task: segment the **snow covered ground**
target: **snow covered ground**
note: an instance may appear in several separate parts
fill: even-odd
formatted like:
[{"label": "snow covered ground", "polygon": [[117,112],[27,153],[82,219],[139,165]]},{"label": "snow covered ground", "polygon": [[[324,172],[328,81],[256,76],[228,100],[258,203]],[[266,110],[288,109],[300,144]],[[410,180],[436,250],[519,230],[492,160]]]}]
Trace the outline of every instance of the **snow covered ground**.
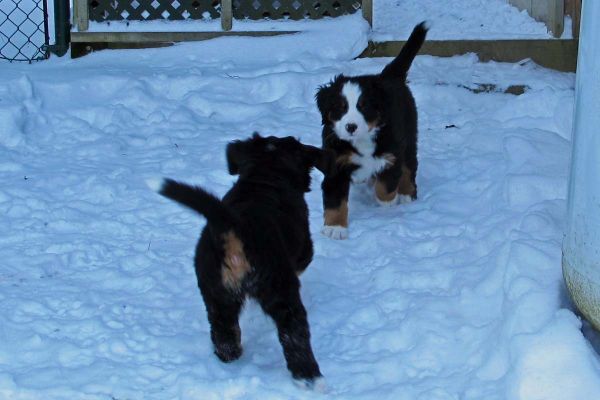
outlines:
[{"label": "snow covered ground", "polygon": [[[273,323],[251,302],[241,318],[245,355],[233,364],[221,364],[212,353],[204,306],[197,289],[192,264],[193,249],[204,220],[149,191],[144,179],[161,175],[200,184],[222,195],[235,179],[226,173],[224,144],[256,130],[266,134],[299,136],[305,143],[320,143],[320,118],[313,99],[316,87],[340,72],[354,74],[380,71],[388,59],[353,59],[366,46],[367,28],[360,18],[348,17],[331,24],[327,30],[273,38],[227,38],[163,49],[98,52],[78,60],[54,59],[32,65],[0,63],[0,324],[0,399],[275,399],[570,400],[593,399],[600,391],[600,362],[581,332],[581,322],[569,309],[560,270],[560,247],[563,227],[572,112],[574,75],[549,71],[530,64],[479,63],[473,55],[445,59],[418,56],[408,77],[419,108],[419,195],[417,202],[392,208],[379,208],[366,188],[354,188],[351,198],[351,233],[347,241],[334,241],[321,236],[321,174],[314,172],[313,191],[307,195],[316,255],[303,280],[302,294],[311,324],[313,349],[329,386],[325,395],[296,389],[287,371]],[[508,85],[527,85],[522,96],[501,93]],[[479,84],[495,84],[497,91],[475,94]]]}]

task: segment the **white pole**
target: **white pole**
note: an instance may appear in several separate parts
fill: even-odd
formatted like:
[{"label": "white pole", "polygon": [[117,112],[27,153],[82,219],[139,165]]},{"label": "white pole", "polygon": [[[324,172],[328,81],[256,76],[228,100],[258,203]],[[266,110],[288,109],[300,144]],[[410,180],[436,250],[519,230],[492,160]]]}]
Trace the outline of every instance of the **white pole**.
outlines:
[{"label": "white pole", "polygon": [[600,39],[600,0],[584,0],[583,4],[579,43],[579,50],[576,82],[573,145],[569,191],[566,232],[563,244],[563,273],[572,298],[581,312],[596,328],[600,330]]}]

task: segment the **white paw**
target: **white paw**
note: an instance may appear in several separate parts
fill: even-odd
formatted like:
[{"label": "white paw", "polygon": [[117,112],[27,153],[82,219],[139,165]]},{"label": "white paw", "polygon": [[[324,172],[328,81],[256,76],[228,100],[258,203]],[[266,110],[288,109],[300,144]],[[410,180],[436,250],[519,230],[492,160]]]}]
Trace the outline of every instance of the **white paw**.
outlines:
[{"label": "white paw", "polygon": [[411,203],[413,200],[411,196],[409,195],[399,195],[399,202],[400,204],[404,204]]},{"label": "white paw", "polygon": [[355,184],[364,183],[368,181],[372,176],[373,175],[372,171],[368,169],[361,166],[361,167],[353,172],[351,176],[352,182]]},{"label": "white paw", "polygon": [[389,201],[385,201],[381,200],[376,197],[375,198],[379,205],[383,207],[391,207],[397,204],[398,200],[398,198],[401,196],[396,195],[393,199]]},{"label": "white paw", "polygon": [[165,181],[161,178],[157,177],[153,177],[145,180],[147,186],[152,190],[158,192],[162,189],[164,182]]},{"label": "white paw", "polygon": [[325,378],[321,377],[314,379],[313,386],[313,390],[319,393],[320,393],[324,394],[328,392],[328,387]]},{"label": "white paw", "polygon": [[346,227],[340,226],[330,226],[326,225],[321,230],[322,234],[335,240],[342,240],[348,238],[348,230]]},{"label": "white paw", "polygon": [[300,379],[294,379],[294,384],[299,388],[303,390],[312,390],[316,392],[324,394],[327,393],[328,389],[327,385],[323,377],[319,377],[312,380]]}]

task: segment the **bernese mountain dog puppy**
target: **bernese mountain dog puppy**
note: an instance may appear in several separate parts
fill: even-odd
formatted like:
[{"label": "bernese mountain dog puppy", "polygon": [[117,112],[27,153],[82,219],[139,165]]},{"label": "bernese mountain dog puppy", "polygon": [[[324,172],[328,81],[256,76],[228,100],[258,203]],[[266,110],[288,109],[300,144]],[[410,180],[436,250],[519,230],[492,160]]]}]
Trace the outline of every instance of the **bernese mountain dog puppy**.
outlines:
[{"label": "bernese mountain dog puppy", "polygon": [[369,182],[374,185],[376,199],[382,206],[413,201],[417,196],[417,186],[415,181],[418,163],[417,158],[417,112],[414,99],[406,83],[407,72],[424,41],[428,30],[427,23],[423,22],[416,26],[398,56],[378,74],[348,77],[340,74],[329,83],[319,88],[315,98],[322,117],[322,148],[334,150],[336,157],[336,172],[326,175],[322,184],[324,215],[323,234],[335,239],[345,239],[348,234],[348,200],[350,183]]},{"label": "bernese mountain dog puppy", "polygon": [[195,268],[198,285],[206,307],[215,354],[222,362],[232,362],[242,355],[241,334],[238,317],[247,296],[255,298],[263,309],[275,322],[289,371],[300,385],[321,389],[318,378],[322,376],[312,351],[306,311],[301,300],[299,275],[306,269],[313,257],[313,245],[309,230],[308,211],[304,196],[310,189],[310,172],[313,166],[325,172],[334,167],[334,155],[317,147],[306,145],[291,137],[262,137],[256,133],[250,140],[230,142],[225,151],[230,174],[239,174],[239,179],[221,200],[201,188],[166,179],[161,183],[148,183],[161,194],[203,215],[207,221],[197,245],[195,255]]}]

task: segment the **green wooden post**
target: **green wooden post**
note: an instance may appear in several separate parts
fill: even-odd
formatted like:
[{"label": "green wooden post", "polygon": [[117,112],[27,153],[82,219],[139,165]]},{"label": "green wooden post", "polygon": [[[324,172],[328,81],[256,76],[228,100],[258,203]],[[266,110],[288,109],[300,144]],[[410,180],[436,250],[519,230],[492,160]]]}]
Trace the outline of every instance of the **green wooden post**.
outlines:
[{"label": "green wooden post", "polygon": [[70,7],[69,0],[54,0],[54,11],[55,33],[55,44],[50,46],[49,45],[49,50],[53,53],[59,56],[63,56],[69,50],[70,34]]},{"label": "green wooden post", "polygon": [[89,26],[89,22],[88,5],[87,0],[75,0],[74,9],[75,7],[75,23],[77,27],[78,31],[83,32],[88,30]]}]

